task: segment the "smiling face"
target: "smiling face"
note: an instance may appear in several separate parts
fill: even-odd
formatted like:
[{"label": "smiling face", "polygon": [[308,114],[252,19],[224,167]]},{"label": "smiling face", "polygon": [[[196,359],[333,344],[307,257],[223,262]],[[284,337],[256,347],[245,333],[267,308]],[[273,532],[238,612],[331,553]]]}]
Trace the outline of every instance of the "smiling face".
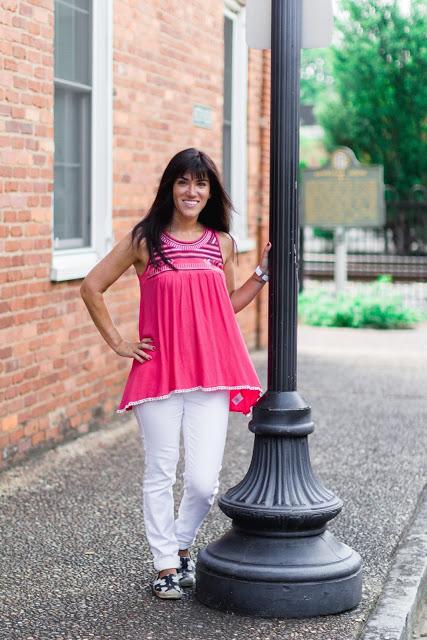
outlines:
[{"label": "smiling face", "polygon": [[201,179],[187,172],[176,180],[173,186],[173,200],[175,209],[174,213],[184,217],[187,220],[192,219],[196,220],[206,204],[210,195],[210,186],[208,178]]}]

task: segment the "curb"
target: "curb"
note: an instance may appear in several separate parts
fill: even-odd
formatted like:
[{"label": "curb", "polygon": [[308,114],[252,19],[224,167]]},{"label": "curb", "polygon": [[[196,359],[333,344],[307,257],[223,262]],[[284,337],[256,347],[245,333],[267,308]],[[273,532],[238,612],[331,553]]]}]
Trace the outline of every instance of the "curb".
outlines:
[{"label": "curb", "polygon": [[359,640],[411,640],[414,626],[416,622],[418,611],[427,592],[427,487],[421,495],[416,508],[414,518],[398,547],[382,593],[378,601],[377,606],[367,622]]}]

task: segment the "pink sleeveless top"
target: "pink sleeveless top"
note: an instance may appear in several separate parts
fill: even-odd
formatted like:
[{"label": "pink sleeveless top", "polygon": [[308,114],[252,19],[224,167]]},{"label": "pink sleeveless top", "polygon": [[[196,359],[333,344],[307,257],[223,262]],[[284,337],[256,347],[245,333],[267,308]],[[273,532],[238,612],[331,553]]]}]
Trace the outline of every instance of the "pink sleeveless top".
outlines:
[{"label": "pink sleeveless top", "polygon": [[134,359],[117,413],[130,410],[137,404],[169,397],[173,393],[180,393],[195,390],[230,390],[230,411],[239,412],[249,415],[251,408],[260,397],[262,390],[257,374],[252,363],[237,321],[226,286],[222,257],[217,232],[206,227],[203,235],[196,241],[181,241],[164,232],[161,237],[164,252],[178,270],[174,271],[168,264],[163,263],[156,269],[150,260],[144,273],[138,275],[140,286],[139,338],[151,337],[156,350],[147,350],[153,359],[142,363]]}]

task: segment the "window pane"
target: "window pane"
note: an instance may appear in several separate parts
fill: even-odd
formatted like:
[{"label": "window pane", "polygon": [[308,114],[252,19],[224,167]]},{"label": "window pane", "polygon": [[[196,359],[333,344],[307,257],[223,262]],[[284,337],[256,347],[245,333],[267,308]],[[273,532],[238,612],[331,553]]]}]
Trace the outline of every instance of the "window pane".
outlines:
[{"label": "window pane", "polygon": [[233,40],[233,21],[227,17],[225,17],[224,22],[224,119],[229,122],[231,122],[232,88],[232,64],[233,58],[232,54]]},{"label": "window pane", "polygon": [[232,116],[232,64],[233,58],[232,54],[233,42],[233,21],[225,16],[224,21],[224,99],[223,122],[223,175],[224,185],[229,194],[231,192],[231,138]]},{"label": "window pane", "polygon": [[[77,2],[73,7],[71,2],[63,0],[55,0],[55,77],[88,85],[91,85],[91,7],[89,1],[83,2]],[[85,10],[78,5],[87,6]]]},{"label": "window pane", "polygon": [[224,124],[223,131],[223,178],[224,186],[228,194],[231,194],[231,126]]},{"label": "window pane", "polygon": [[74,0],[74,2],[70,2],[75,6],[82,9],[89,10],[90,8],[90,1],[92,0]]},{"label": "window pane", "polygon": [[68,241],[66,246],[90,246],[90,120],[91,102],[90,95],[86,93],[80,93],[67,88],[57,87],[55,93],[54,125],[55,135],[54,233],[55,247],[61,247],[61,241]]}]

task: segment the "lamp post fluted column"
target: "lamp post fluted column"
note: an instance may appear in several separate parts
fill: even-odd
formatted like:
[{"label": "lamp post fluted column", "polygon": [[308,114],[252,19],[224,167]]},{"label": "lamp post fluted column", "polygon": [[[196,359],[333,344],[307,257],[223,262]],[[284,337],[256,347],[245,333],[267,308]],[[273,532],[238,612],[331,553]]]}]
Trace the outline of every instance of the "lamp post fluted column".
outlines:
[{"label": "lamp post fluted column", "polygon": [[244,479],[219,498],[219,506],[232,520],[232,529],[199,553],[196,574],[196,597],[208,606],[238,613],[263,616],[305,617],[339,612],[357,606],[361,597],[361,558],[352,549],[335,539],[327,529],[327,522],[340,513],[342,502],[320,483],[311,469],[307,437],[314,429],[310,408],[297,391],[296,368],[297,364],[298,227],[298,200],[297,177],[299,150],[299,86],[301,34],[301,0],[272,0],[272,81],[271,114],[270,215],[270,238],[273,247],[270,253],[268,377],[268,389],[254,408],[249,428],[255,434],[252,460]]}]

